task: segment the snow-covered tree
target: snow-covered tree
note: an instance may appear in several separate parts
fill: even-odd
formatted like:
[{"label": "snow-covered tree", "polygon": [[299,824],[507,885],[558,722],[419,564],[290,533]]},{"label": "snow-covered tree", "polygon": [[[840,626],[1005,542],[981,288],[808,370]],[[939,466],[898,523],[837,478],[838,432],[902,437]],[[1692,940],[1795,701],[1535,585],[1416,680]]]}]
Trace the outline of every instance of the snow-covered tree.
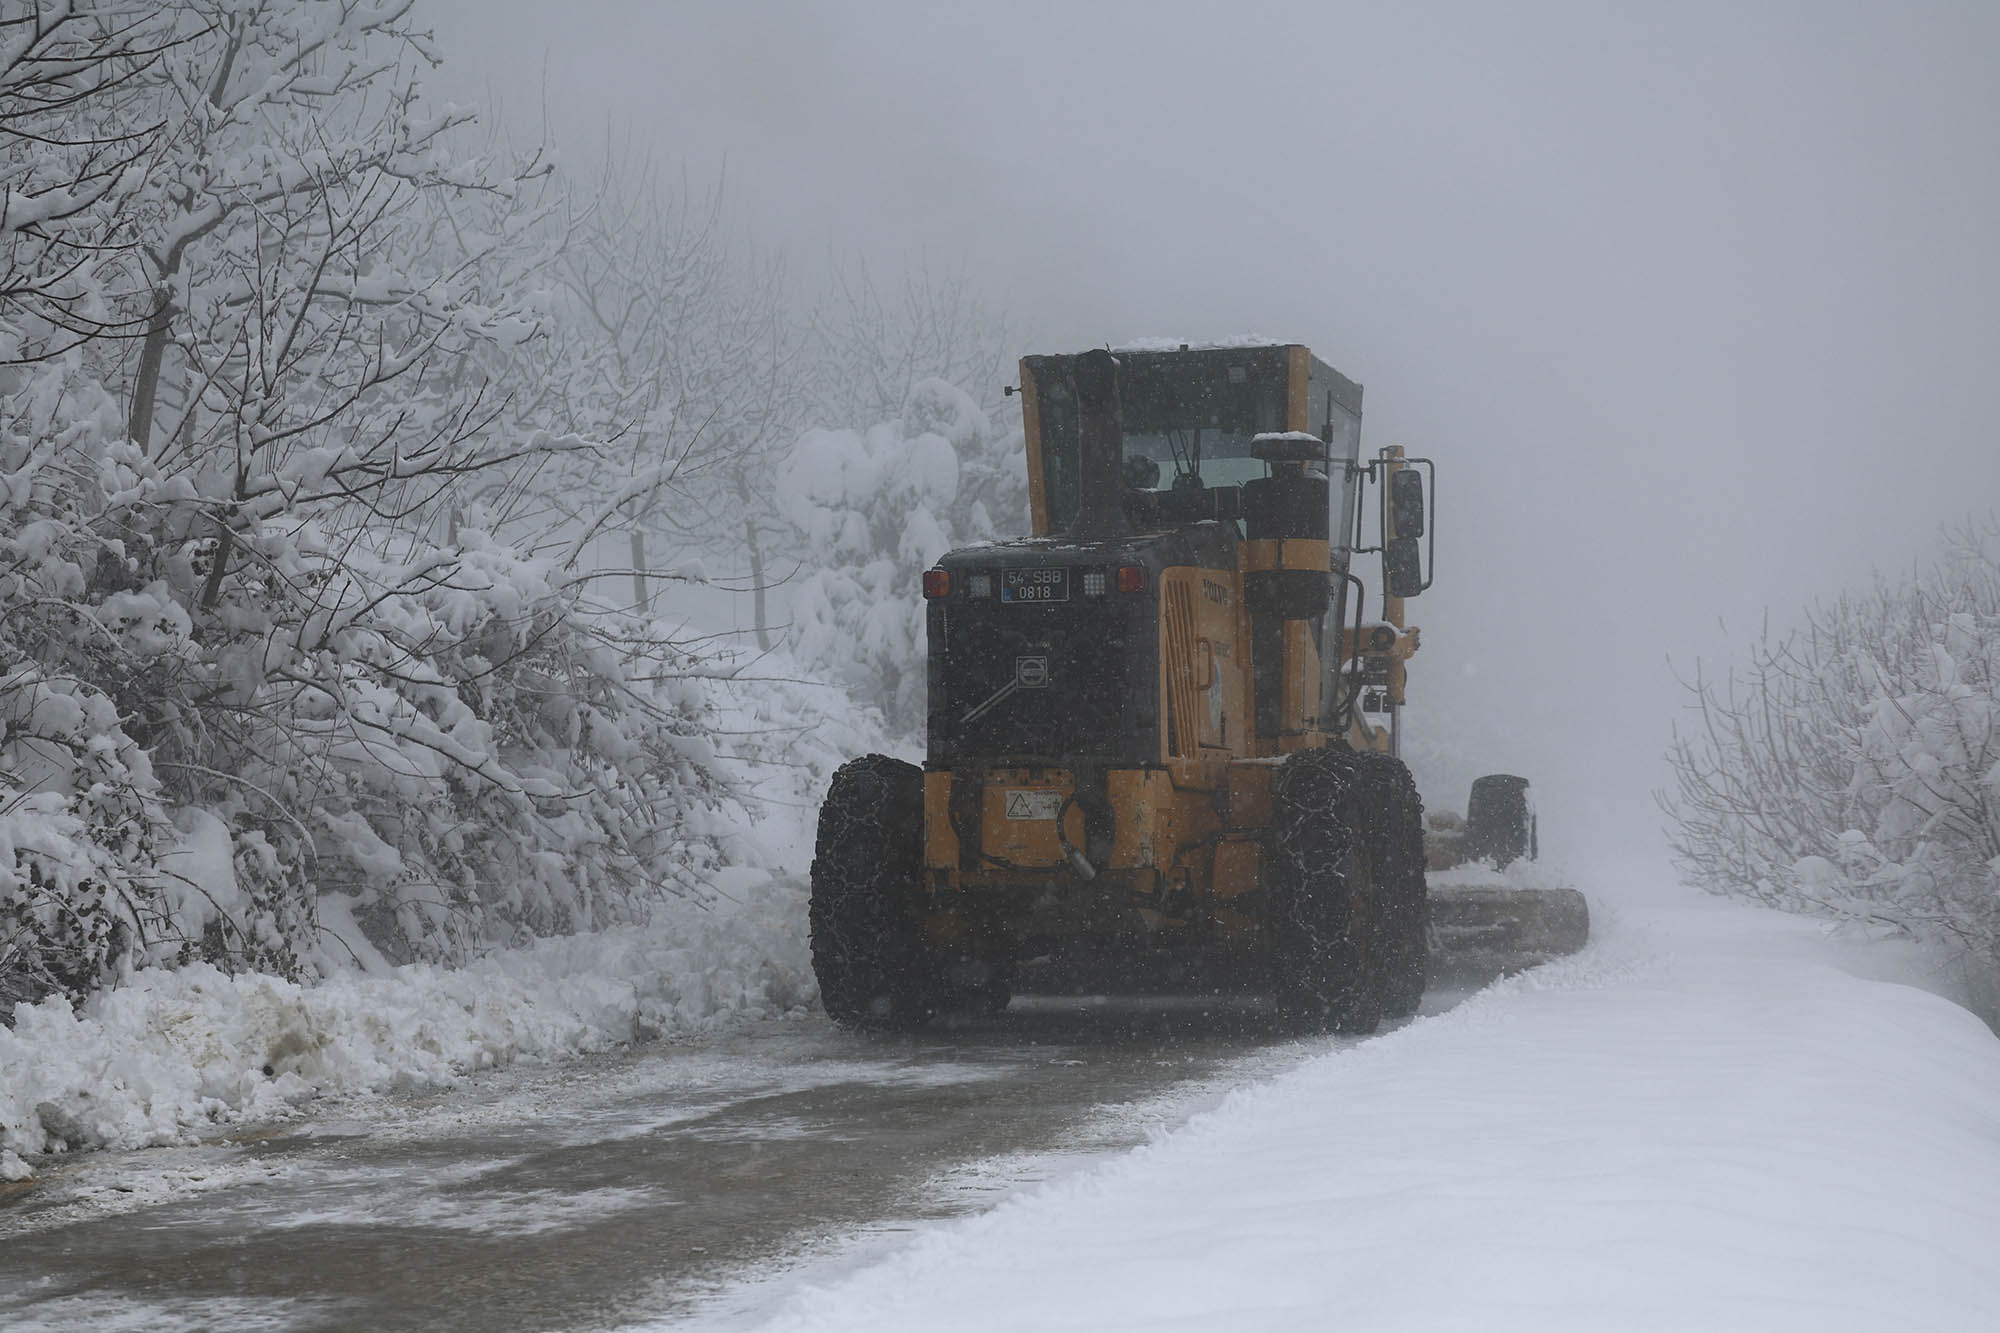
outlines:
[{"label": "snow-covered tree", "polygon": [[[736,257],[722,243],[720,189],[703,198],[662,186],[642,163],[609,159],[591,195],[579,201],[557,263],[559,336],[567,352],[560,396],[571,428],[606,443],[547,473],[550,510],[559,511],[573,551],[611,532],[632,532],[649,564],[699,559],[742,575],[758,593],[760,636],[765,627],[761,611],[771,537],[780,528],[769,490],[775,461],[805,420],[805,400],[798,382],[797,341],[785,309],[780,271]],[[622,587],[624,570],[599,571]],[[642,583],[654,572],[635,567]]]},{"label": "snow-covered tree", "polygon": [[[390,957],[456,958],[488,942],[627,919],[695,873],[714,850],[703,811],[715,798],[697,665],[642,626],[584,613],[571,572],[498,536],[481,516],[481,488],[528,485],[537,466],[604,442],[575,436],[542,399],[514,391],[551,382],[552,243],[563,239],[546,172],[463,144],[466,111],[427,111],[415,75],[433,56],[406,0],[188,0],[152,8],[143,46],[129,26],[67,24],[73,115],[101,142],[142,157],[76,209],[36,206],[0,318],[10,357],[0,418],[0,901],[0,992],[87,991],[121,965],[198,958],[292,974],[316,961],[319,896],[342,891]],[[41,199],[40,181],[100,182],[87,142],[56,142],[0,102],[0,164],[14,196]]]},{"label": "snow-covered tree", "polygon": [[169,14],[124,0],[39,0],[0,12],[0,315],[10,339],[5,364],[49,358],[95,338],[138,332],[141,323],[105,301],[104,278],[136,245],[125,215],[160,144],[165,120],[133,113],[137,93],[184,37]]},{"label": "snow-covered tree", "polygon": [[837,263],[824,291],[807,314],[807,374],[816,420],[837,428],[863,429],[899,416],[921,383],[938,379],[969,393],[979,408],[995,419],[1005,417],[1004,387],[1015,380],[1014,350],[1005,319],[980,297],[968,276],[960,269],[937,270],[922,260],[911,265],[897,290],[884,294],[864,262]]},{"label": "snow-covered tree", "polygon": [[1019,433],[998,430],[970,395],[941,379],[918,381],[897,417],[862,430],[812,430],[799,438],[778,478],[777,496],[803,550],[813,552],[812,565],[793,590],[791,640],[800,661],[825,670],[882,711],[892,727],[907,734],[922,728],[925,703],[925,612],[920,593],[921,572],[954,546],[1026,533],[1026,464]]},{"label": "snow-covered tree", "polygon": [[122,489],[134,458],[120,443],[120,408],[86,364],[94,345],[138,330],[115,301],[116,275],[138,244],[128,207],[162,138],[162,119],[132,114],[136,91],[182,38],[168,15],[112,0],[60,0],[0,14],[0,1006],[55,989],[79,993],[105,981],[139,934],[162,923],[153,858],[171,838],[157,781],[128,707],[134,691],[177,673],[179,616],[142,593],[114,591],[104,576],[122,557],[118,541],[92,527],[106,493]]},{"label": "snow-covered tree", "polygon": [[1746,669],[1717,684],[1698,675],[1691,687],[1698,724],[1677,735],[1670,756],[1677,784],[1662,800],[1674,822],[1670,835],[1683,867],[1708,889],[1828,918],[1890,926],[2000,965],[2000,528],[1990,524],[1952,532],[1944,558],[1926,573],[1902,583],[1883,583],[1810,610],[1798,632],[1752,645]]},{"label": "snow-covered tree", "polygon": [[122,564],[121,544],[94,524],[103,495],[120,488],[137,459],[117,442],[120,417],[116,401],[79,369],[74,346],[55,359],[0,369],[0,1009],[55,989],[80,994],[105,981],[135,945],[166,930],[155,858],[173,840],[136,703],[184,679],[187,615],[152,589],[126,590],[102,575]]}]

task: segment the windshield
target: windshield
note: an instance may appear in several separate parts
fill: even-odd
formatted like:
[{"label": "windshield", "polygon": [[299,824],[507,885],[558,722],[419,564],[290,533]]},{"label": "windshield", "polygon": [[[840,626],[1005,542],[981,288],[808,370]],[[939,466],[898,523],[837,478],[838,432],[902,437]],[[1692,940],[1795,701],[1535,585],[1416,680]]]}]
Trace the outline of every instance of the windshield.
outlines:
[{"label": "windshield", "polygon": [[1211,373],[1197,376],[1166,373],[1136,373],[1120,385],[1127,485],[1145,488],[1236,485],[1265,475],[1266,465],[1250,456],[1250,443],[1257,434],[1285,430],[1284,379],[1274,375],[1252,375],[1248,366],[1240,365],[1214,366]]},{"label": "windshield", "polygon": [[[1250,456],[1250,443],[1257,434],[1286,430],[1288,368],[1281,349],[1187,353],[1122,357],[1119,388],[1124,439],[1124,485],[1138,489],[1169,489],[1175,485],[1232,486],[1266,475],[1265,465]],[[1065,370],[1044,375],[1038,396],[1043,465],[1052,531],[1066,531],[1078,508],[1079,425],[1074,395]],[[1053,372],[1063,359],[1049,358]]]}]

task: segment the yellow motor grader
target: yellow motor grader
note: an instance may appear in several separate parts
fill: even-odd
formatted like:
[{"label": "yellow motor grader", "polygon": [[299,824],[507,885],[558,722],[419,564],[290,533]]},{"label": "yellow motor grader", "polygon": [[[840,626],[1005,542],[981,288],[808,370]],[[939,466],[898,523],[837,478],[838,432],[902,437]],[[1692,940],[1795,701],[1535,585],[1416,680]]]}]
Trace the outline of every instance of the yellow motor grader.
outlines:
[{"label": "yellow motor grader", "polygon": [[[1423,804],[1398,751],[1409,660],[1420,644],[1404,603],[1431,585],[1433,465],[1394,448],[1360,454],[1361,388],[1299,345],[1153,346],[1023,359],[1021,377],[1033,537],[951,551],[922,577],[928,617],[928,751],[922,767],[874,754],[838,769],[820,814],[810,901],[813,960],[827,1012],[841,1023],[897,1027],[942,1013],[998,1011],[1025,977],[1094,990],[1180,989],[1263,992],[1293,1026],[1358,1033],[1419,1006],[1432,944],[1454,936],[1543,956],[1582,947],[1588,917],[1578,894],[1488,887],[1457,897],[1427,892]],[[1433,837],[1429,855],[1504,860],[1533,854],[1532,815],[1522,780],[1500,775],[1477,784],[1466,824]],[[1360,572],[1364,555],[1379,555],[1380,584],[1372,594]]]}]

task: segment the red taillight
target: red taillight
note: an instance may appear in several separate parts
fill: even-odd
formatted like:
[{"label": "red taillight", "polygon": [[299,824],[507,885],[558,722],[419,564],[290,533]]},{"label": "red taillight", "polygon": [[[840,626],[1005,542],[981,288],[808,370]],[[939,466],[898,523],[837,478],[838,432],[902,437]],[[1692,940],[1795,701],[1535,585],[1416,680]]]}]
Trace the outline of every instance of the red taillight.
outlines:
[{"label": "red taillight", "polygon": [[939,599],[948,596],[951,588],[951,577],[948,571],[941,569],[931,569],[924,572],[922,582],[924,596],[929,599]]},{"label": "red taillight", "polygon": [[1116,584],[1119,593],[1136,593],[1146,591],[1146,575],[1143,566],[1120,566],[1117,571]]}]

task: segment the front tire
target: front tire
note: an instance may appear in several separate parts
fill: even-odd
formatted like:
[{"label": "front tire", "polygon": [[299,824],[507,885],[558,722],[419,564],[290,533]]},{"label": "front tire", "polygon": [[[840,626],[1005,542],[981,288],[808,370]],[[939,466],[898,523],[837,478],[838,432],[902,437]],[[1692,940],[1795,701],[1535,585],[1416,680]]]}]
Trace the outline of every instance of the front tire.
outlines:
[{"label": "front tire", "polygon": [[1351,756],[1359,792],[1361,819],[1373,881],[1373,943],[1385,1017],[1404,1018],[1416,1012],[1428,983],[1429,904],[1425,876],[1422,800],[1407,767],[1400,759],[1377,751],[1357,751]]},{"label": "front tire", "polygon": [[809,911],[813,965],[827,1014],[842,1025],[877,1028],[908,1027],[925,1021],[935,1009],[936,990],[924,944],[922,882],[923,802],[922,773],[915,765],[873,753],[843,765],[834,773],[818,822]]},{"label": "front tire", "polygon": [[1263,856],[1268,938],[1276,1004],[1281,1022],[1307,1030],[1362,1034],[1376,1030],[1382,1015],[1383,999],[1372,952],[1363,872],[1356,829],[1358,784],[1348,756],[1332,750],[1306,750],[1287,757],[1273,780],[1271,823]]}]

